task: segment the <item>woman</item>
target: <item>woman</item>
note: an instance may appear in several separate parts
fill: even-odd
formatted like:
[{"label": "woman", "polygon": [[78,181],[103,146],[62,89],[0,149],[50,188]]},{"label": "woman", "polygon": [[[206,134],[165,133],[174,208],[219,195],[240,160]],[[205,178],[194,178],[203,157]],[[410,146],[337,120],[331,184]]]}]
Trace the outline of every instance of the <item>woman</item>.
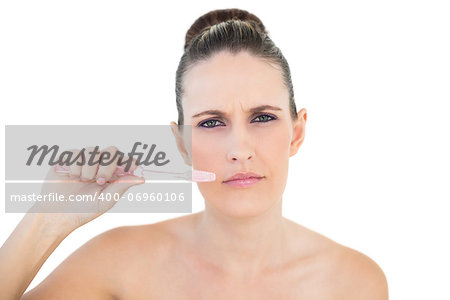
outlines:
[{"label": "woman", "polygon": [[[240,9],[223,9],[209,12],[196,20],[187,33],[185,47],[176,76],[177,107],[179,114],[178,124],[192,126],[192,145],[186,145],[181,126],[171,123],[178,147],[184,158],[194,169],[210,171],[216,173],[216,181],[197,184],[205,200],[205,211],[148,225],[119,227],[108,231],[92,239],[70,256],[38,286],[24,295],[25,290],[45,260],[68,234],[101,214],[27,214],[1,249],[0,287],[7,298],[44,299],[388,299],[387,284],[383,272],[375,262],[366,256],[282,217],[282,196],[287,179],[289,158],[296,154],[304,139],[307,114],[305,109],[296,110],[288,63],[269,37],[262,22],[254,15]],[[106,185],[95,178],[112,179],[115,167],[83,167],[71,170],[72,174],[94,182],[78,182],[73,188],[124,193],[129,187],[140,182],[131,176],[124,177],[122,182]]]}]

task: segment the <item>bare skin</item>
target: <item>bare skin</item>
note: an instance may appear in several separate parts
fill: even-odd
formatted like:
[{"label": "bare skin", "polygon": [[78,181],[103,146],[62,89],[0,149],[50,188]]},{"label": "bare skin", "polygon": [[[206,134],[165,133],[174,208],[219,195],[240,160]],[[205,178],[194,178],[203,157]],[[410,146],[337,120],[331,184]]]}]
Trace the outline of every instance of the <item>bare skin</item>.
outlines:
[{"label": "bare skin", "polygon": [[[101,211],[84,215],[68,214],[27,214],[0,250],[0,289],[6,299],[58,299],[351,299],[380,300],[388,299],[387,282],[382,270],[373,260],[363,254],[344,246],[287,219],[282,216],[282,197],[287,178],[289,158],[296,154],[305,137],[306,109],[299,110],[295,121],[291,117],[288,95],[279,68],[245,52],[234,55],[223,52],[192,67],[185,76],[185,93],[183,103],[185,125],[192,125],[192,145],[185,147],[190,139],[185,140],[175,125],[171,128],[184,161],[195,169],[215,172],[215,182],[196,183],[205,201],[205,211],[149,225],[122,227],[110,230],[92,239],[71,255],[38,286],[24,295],[23,293],[43,263],[63,239],[72,231],[100,215],[111,207],[100,207]],[[109,179],[117,166],[85,166],[71,170],[72,175],[93,179],[93,183],[77,182],[60,188],[61,192],[94,192],[100,189],[99,177]],[[241,188],[227,184],[227,178],[239,172],[256,172],[263,178],[253,186]],[[126,181],[102,188],[122,194],[134,184]],[[211,114],[212,110],[221,112]]]},{"label": "bare skin", "polygon": [[120,227],[97,236],[69,257],[42,283],[25,295],[23,299],[96,299],[388,299],[386,279],[382,271],[374,261],[359,252],[343,246],[294,222],[284,219],[289,242],[282,254],[279,265],[269,267],[254,273],[230,273],[226,269],[219,267],[220,263],[206,260],[199,254],[201,245],[196,244],[196,230],[204,212],[193,214],[149,225]]}]

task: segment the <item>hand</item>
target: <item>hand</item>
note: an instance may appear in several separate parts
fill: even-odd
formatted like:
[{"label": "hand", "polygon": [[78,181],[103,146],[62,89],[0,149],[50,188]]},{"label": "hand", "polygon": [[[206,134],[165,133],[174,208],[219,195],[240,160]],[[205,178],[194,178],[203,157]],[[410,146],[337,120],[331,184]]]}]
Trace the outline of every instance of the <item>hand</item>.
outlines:
[{"label": "hand", "polygon": [[[91,221],[110,209],[117,203],[117,201],[131,186],[144,183],[145,179],[131,174],[136,168],[136,161],[133,159],[128,173],[124,172],[124,166],[118,166],[118,158],[112,163],[105,166],[97,164],[91,166],[87,164],[87,158],[86,163],[80,166],[75,163],[69,166],[65,166],[56,165],[50,168],[42,188],[41,195],[48,195],[52,193],[59,196],[62,195],[65,201],[53,201],[37,202],[31,210],[32,212],[45,213],[53,221],[64,227],[64,229],[71,231]],[[110,152],[110,157],[114,157],[115,152],[119,150],[114,147],[110,147],[100,152],[94,160],[98,160],[101,155],[106,152]],[[70,197],[74,199],[83,197],[91,201],[69,201]],[[73,157],[77,157],[79,150],[71,150]],[[62,170],[70,173],[67,174],[57,172]],[[90,152],[94,148],[85,148]],[[81,156],[78,161],[81,162]]]}]

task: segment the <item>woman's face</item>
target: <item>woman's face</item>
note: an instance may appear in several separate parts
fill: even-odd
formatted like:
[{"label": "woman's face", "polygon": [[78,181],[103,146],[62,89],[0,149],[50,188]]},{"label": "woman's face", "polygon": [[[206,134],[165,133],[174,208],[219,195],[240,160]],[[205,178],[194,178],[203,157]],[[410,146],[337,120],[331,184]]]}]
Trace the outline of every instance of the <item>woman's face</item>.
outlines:
[{"label": "woman's face", "polygon": [[[246,52],[241,52],[234,56],[228,52],[224,51],[216,54],[208,60],[196,64],[185,74],[183,103],[185,125],[192,125],[192,143],[186,155],[190,158],[194,169],[215,172],[217,181],[212,182],[198,183],[199,190],[205,199],[206,205],[224,214],[235,217],[247,217],[261,214],[281,200],[287,179],[289,157],[295,154],[303,141],[306,112],[303,108],[298,114],[299,120],[294,122],[291,118],[289,108],[289,93],[283,82],[281,70],[275,66]],[[258,183],[246,187],[238,187],[223,183],[230,177],[237,173],[254,172],[264,177]]]}]

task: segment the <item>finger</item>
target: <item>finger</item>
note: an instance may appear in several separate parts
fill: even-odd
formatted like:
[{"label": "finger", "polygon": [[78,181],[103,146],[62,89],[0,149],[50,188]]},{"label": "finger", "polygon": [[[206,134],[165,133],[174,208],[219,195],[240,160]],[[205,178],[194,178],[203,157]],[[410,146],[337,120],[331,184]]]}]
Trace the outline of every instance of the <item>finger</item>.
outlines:
[{"label": "finger", "polygon": [[[146,178],[129,175],[127,176],[123,176],[114,181],[110,183],[102,190],[102,194],[109,194],[111,195],[111,199],[116,199],[122,197],[122,196],[129,188],[133,186],[138,185],[145,183],[145,179]],[[114,196],[118,193],[118,197]]]},{"label": "finger", "polygon": [[53,168],[54,173],[61,177],[68,177],[70,174],[70,167],[65,165],[62,165],[58,163],[59,164],[55,164]]},{"label": "finger", "polygon": [[79,156],[77,160],[72,164],[70,166],[70,177],[73,178],[77,178],[81,176],[81,171],[82,167],[81,165],[83,161],[82,160],[83,156],[78,154],[80,154],[80,151],[78,149],[74,149],[70,151],[73,153],[72,158],[73,159],[78,156]]},{"label": "finger", "polygon": [[99,152],[98,147],[92,148],[94,147],[89,147],[85,149],[86,156],[86,160],[81,169],[81,180],[84,181],[90,181],[96,177],[96,175],[98,167],[98,163],[92,165],[88,165],[90,161],[94,162],[98,161],[100,154],[100,150]]},{"label": "finger", "polygon": [[129,172],[130,171],[131,172],[135,171],[137,167],[137,163],[136,159],[132,158],[132,162],[130,168]]},{"label": "finger", "polygon": [[117,164],[116,175],[118,174],[123,175],[128,174],[132,174],[133,171],[136,170],[137,167],[135,158],[131,158],[131,162],[130,163],[130,158],[128,155],[118,160]]},{"label": "finger", "polygon": [[116,147],[112,146],[102,150],[101,156],[101,161],[97,173],[96,179],[98,184],[102,185],[112,178],[115,171],[117,167],[117,162],[121,156],[115,155],[120,151]]},{"label": "finger", "polygon": [[118,161],[118,165],[115,171],[114,175],[118,176],[133,175],[133,173],[136,169],[137,167],[137,163],[136,159],[133,158],[132,157],[130,166],[127,172],[125,170],[129,164],[128,161],[130,158],[128,155],[127,158],[123,160],[123,162]]},{"label": "finger", "polygon": [[67,157],[61,158],[62,160],[54,166],[54,171],[60,176],[68,177],[72,175],[77,173],[76,166],[74,170],[74,165],[77,165],[74,161],[79,153],[80,151],[77,149],[72,149],[67,151],[63,153],[68,153]]}]

